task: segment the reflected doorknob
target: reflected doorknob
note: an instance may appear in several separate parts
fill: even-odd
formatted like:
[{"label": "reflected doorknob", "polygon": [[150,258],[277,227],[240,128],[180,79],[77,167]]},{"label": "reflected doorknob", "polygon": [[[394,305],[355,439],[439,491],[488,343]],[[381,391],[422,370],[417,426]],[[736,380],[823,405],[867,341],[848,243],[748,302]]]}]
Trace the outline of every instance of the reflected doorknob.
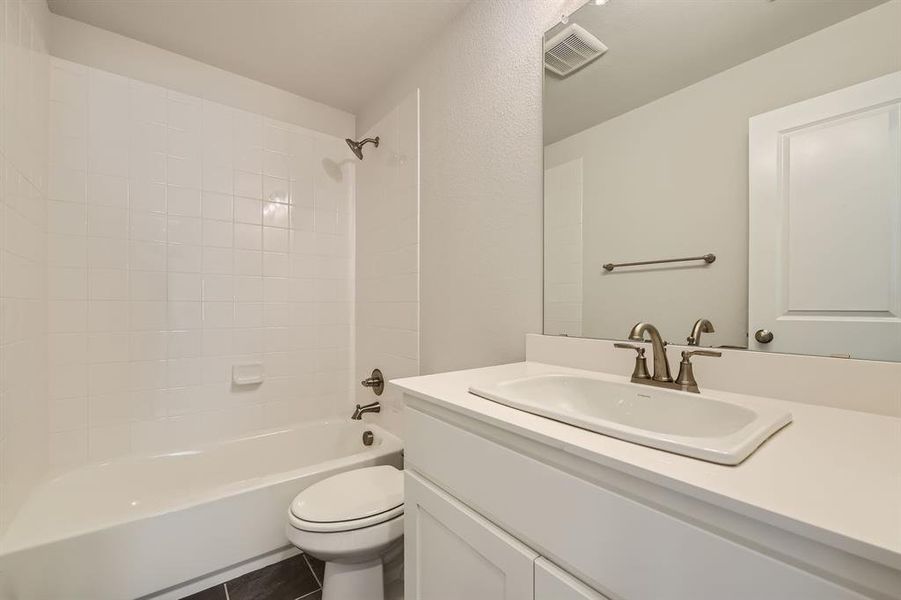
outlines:
[{"label": "reflected doorknob", "polygon": [[755,340],[762,344],[767,344],[771,342],[774,338],[774,334],[770,331],[765,329],[760,329],[755,332]]}]

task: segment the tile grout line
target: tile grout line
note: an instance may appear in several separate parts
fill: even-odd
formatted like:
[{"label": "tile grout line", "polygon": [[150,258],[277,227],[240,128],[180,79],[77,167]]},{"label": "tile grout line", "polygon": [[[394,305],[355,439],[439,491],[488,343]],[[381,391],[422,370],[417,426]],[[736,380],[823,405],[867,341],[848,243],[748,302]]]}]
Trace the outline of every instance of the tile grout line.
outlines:
[{"label": "tile grout line", "polygon": [[226,600],[230,600],[230,598],[227,586],[227,582],[222,584],[224,589],[225,594],[225,598]]},{"label": "tile grout line", "polygon": [[323,589],[320,587],[297,598],[294,600],[302,600],[303,598],[307,598],[318,592],[319,592]]},{"label": "tile grout line", "polygon": [[305,562],[318,585],[322,588],[322,583],[317,575],[315,571],[310,563],[306,553],[303,553],[302,556]]}]

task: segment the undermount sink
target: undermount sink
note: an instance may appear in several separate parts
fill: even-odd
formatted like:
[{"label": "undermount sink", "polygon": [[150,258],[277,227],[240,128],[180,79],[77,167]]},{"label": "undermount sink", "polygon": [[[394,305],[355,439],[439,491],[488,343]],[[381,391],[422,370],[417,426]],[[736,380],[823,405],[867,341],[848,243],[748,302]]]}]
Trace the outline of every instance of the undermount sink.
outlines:
[{"label": "undermount sink", "polygon": [[675,391],[627,383],[618,383],[584,376],[549,374],[516,379],[491,385],[470,388],[470,392],[486,399],[527,412],[631,442],[720,464],[736,465],[753,453],[765,440],[793,420],[789,412],[768,407],[748,407],[712,398],[706,395]]}]

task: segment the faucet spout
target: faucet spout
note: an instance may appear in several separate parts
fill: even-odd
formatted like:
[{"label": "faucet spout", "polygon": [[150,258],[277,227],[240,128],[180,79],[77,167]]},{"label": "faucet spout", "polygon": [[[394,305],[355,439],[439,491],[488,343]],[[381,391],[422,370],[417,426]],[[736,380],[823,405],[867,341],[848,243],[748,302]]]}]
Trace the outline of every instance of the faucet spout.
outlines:
[{"label": "faucet spout", "polygon": [[370,413],[379,413],[381,409],[379,401],[376,401],[365,405],[356,404],[355,409],[351,418],[353,420],[361,420],[363,414]]},{"label": "faucet spout", "polygon": [[653,373],[652,380],[660,382],[673,382],[666,354],[666,344],[661,337],[658,329],[650,323],[646,322],[640,322],[633,327],[629,335],[629,339],[635,341],[645,341],[645,332],[649,336],[653,352]]},{"label": "faucet spout", "polygon": [[693,326],[691,333],[687,339],[688,346],[700,346],[701,333],[716,333],[712,323],[707,319],[703,318],[697,320]]}]

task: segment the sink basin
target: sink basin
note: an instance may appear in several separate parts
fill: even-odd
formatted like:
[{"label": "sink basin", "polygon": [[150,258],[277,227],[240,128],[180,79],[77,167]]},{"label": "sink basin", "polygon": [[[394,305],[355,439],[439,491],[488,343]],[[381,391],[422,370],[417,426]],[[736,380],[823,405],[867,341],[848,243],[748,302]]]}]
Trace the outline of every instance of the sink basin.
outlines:
[{"label": "sink basin", "polygon": [[507,406],[623,440],[683,455],[722,464],[733,465],[740,463],[758,448],[765,440],[793,420],[790,412],[768,407],[749,407],[697,394],[628,383],[618,383],[584,376],[549,374],[516,379],[491,385],[469,388],[472,393]]}]

